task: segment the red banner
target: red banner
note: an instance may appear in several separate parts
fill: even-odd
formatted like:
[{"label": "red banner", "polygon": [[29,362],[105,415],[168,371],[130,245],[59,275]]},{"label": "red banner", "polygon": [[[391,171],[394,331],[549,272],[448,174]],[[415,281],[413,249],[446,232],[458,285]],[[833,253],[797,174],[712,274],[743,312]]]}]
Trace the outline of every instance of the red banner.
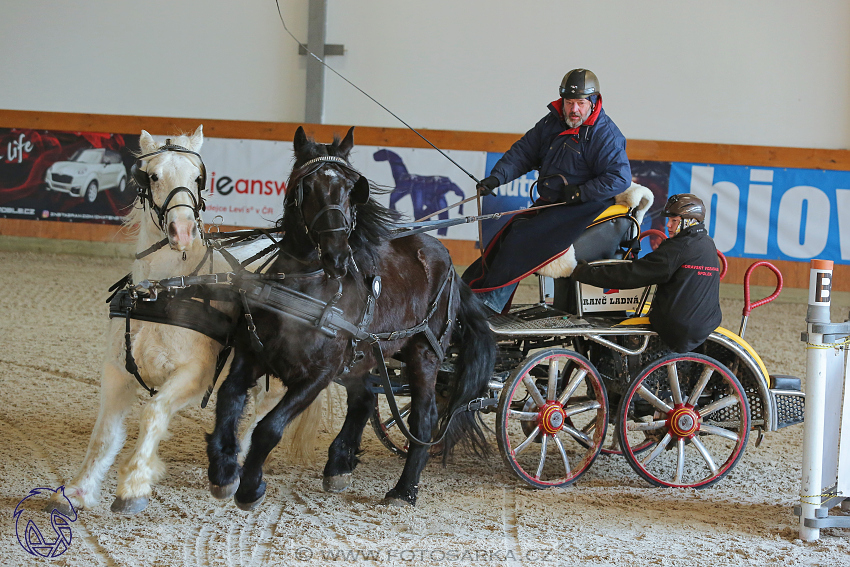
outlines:
[{"label": "red banner", "polygon": [[138,150],[138,136],[124,136],[119,134],[47,131],[41,130],[0,128],[0,218],[14,218],[110,224],[119,224],[136,197],[129,185],[129,171],[135,158],[130,150]]}]

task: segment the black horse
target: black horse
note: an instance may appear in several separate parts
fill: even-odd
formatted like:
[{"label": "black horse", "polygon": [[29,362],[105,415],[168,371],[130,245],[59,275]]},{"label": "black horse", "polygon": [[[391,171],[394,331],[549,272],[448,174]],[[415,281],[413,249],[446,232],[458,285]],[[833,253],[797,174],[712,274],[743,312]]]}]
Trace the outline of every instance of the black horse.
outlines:
[{"label": "black horse", "polygon": [[[486,393],[495,358],[495,344],[480,303],[455,272],[448,251],[437,239],[423,234],[391,239],[391,229],[399,214],[370,199],[370,183],[352,168],[347,159],[353,145],[353,127],[341,142],[336,136],[332,145],[316,143],[299,127],[293,140],[296,160],[288,184],[283,217],[279,222],[285,232],[270,273],[288,274],[280,283],[261,281],[241,286],[247,313],[254,322],[238,332],[232,366],[218,393],[215,431],[208,437],[209,477],[212,494],[218,498],[233,496],[240,509],[252,509],[264,499],[263,462],[281,438],[284,427],[336,378],[347,388],[347,414],[342,429],[330,447],[322,487],[334,493],[349,487],[364,428],[375,406],[376,395],[369,385],[369,370],[383,367],[382,358],[392,356],[404,362],[410,388],[409,432],[423,444],[411,443],[403,472],[396,486],[387,493],[385,503],[415,505],[420,476],[429,456],[428,443],[438,432],[446,434],[441,444],[445,457],[459,441],[473,450],[486,452],[486,441],[473,413],[461,411],[451,420],[451,413]],[[238,463],[237,424],[246,402],[246,391],[267,373],[279,378],[288,389],[283,399],[257,424],[242,468]],[[446,387],[449,400],[438,414],[435,387],[439,368],[452,341],[454,371]]]}]

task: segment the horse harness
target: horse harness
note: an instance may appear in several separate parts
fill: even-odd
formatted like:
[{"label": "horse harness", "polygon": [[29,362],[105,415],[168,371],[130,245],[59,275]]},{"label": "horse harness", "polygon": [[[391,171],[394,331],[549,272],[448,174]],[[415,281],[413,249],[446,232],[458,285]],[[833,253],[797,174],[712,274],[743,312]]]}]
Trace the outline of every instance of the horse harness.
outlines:
[{"label": "horse harness", "polygon": [[[203,224],[200,218],[200,213],[206,209],[202,193],[205,189],[207,176],[204,162],[199,153],[184,147],[171,143],[171,139],[166,139],[165,145],[152,152],[139,156],[131,168],[131,176],[137,186],[139,198],[143,207],[149,207],[153,218],[162,232],[167,232],[164,225],[166,216],[170,210],[180,207],[186,207],[191,209],[196,222],[202,230]],[[172,152],[192,155],[198,158],[199,162],[200,176],[196,179],[197,187],[197,194],[187,187],[183,186],[177,187],[170,192],[161,206],[156,204],[153,197],[150,175],[142,168],[144,159],[168,152]],[[147,256],[165,246],[168,242],[168,237],[151,246],[148,250],[136,255],[137,259]],[[192,205],[181,203],[169,206],[174,197],[183,192],[188,193]]]},{"label": "horse harness", "polygon": [[[436,312],[445,289],[449,287],[449,299],[447,313],[451,312],[454,296],[453,271],[449,271],[431,303],[427,314],[419,324],[405,329],[391,332],[375,333],[367,331],[374,317],[374,309],[382,290],[381,278],[377,275],[372,278],[363,312],[357,325],[345,318],[345,313],[336,305],[342,296],[342,283],[337,279],[338,288],[332,298],[326,302],[288,287],[279,282],[258,280],[243,280],[238,291],[242,296],[253,344],[261,346],[250,311],[251,304],[269,309],[279,314],[311,326],[329,337],[336,337],[340,331],[350,334],[354,348],[364,341],[374,345],[382,340],[391,341],[405,339],[421,333],[425,335],[431,347],[441,360],[445,355],[442,343],[450,329],[449,320],[439,338],[430,327],[430,320]],[[354,350],[351,362],[345,366],[342,374],[346,374],[352,366],[363,358],[364,353]],[[299,276],[306,277],[313,274]]]},{"label": "horse harness", "polygon": [[[125,317],[125,368],[151,396],[158,392],[144,383],[132,354],[130,320],[134,319],[182,327],[202,333],[223,345],[217,360],[213,380],[200,406],[205,408],[215,384],[232,349],[236,321],[211,305],[210,301],[241,302],[252,346],[265,360],[270,369],[274,370],[265,353],[254,324],[251,307],[262,307],[315,328],[328,337],[336,337],[340,331],[350,335],[352,353],[337,381],[366,355],[357,347],[364,343],[371,344],[391,410],[403,433],[413,442],[423,445],[433,445],[441,440],[430,443],[418,439],[410,433],[400,416],[379,341],[402,340],[422,333],[440,361],[446,356],[442,346],[451,328],[451,316],[455,300],[455,270],[449,270],[429,306],[427,314],[418,324],[402,330],[374,333],[368,330],[373,320],[375,307],[382,290],[381,278],[377,274],[370,279],[364,309],[357,324],[350,322],[337,304],[342,297],[342,281],[336,278],[337,290],[328,302],[283,285],[286,279],[323,277],[322,269],[304,273],[280,273],[266,274],[249,272],[244,266],[267,253],[269,248],[241,263],[219,243],[214,243],[191,274],[133,285],[129,274],[111,286],[109,318]],[[350,219],[340,205],[329,205],[322,208],[308,225],[301,212],[307,234],[321,255],[317,240],[312,235],[335,231],[352,232],[356,221],[354,207]],[[356,173],[344,159],[333,156],[324,156],[306,162],[303,167],[313,167],[301,176],[297,185],[294,203],[299,212],[303,201],[303,180],[328,163],[339,164]],[[149,183],[143,184],[148,174],[134,165],[133,178],[141,177],[140,196],[144,194],[161,223],[168,211],[168,202],[180,191],[189,191],[185,186],[174,189],[160,208],[153,201]],[[201,267],[212,254],[212,248],[219,250],[233,268],[232,272],[197,275]],[[447,286],[449,291],[446,323],[439,338],[431,328],[430,320],[435,315]],[[340,212],[344,220],[343,226],[314,231],[317,219],[333,210]],[[167,151],[176,151],[197,154],[167,141],[166,146],[155,152],[141,156],[137,165],[146,157]],[[481,400],[474,400],[454,413],[479,409]],[[136,257],[141,258],[165,245],[159,243]],[[204,200],[196,201],[192,196],[197,219]],[[200,178],[206,178],[202,161]],[[272,246],[280,253],[279,241]],[[214,239],[205,235],[207,242]]]},{"label": "horse harness", "polygon": [[[381,278],[377,275],[372,278],[364,310],[357,325],[347,321],[343,312],[336,304],[342,296],[342,283],[337,279],[339,287],[330,301],[325,302],[276,282],[253,281],[243,282],[240,291],[253,349],[264,358],[268,367],[276,373],[274,366],[265,355],[264,347],[257,334],[250,309],[252,303],[315,328],[329,337],[336,337],[340,331],[350,334],[352,356],[335,380],[338,384],[355,364],[365,357],[365,353],[357,349],[360,344],[367,343],[371,346],[380,378],[380,383],[386,396],[390,410],[401,432],[412,442],[420,445],[431,446],[440,443],[448,431],[448,427],[439,439],[431,442],[420,440],[407,428],[397,404],[380,342],[405,339],[422,333],[441,362],[446,355],[442,345],[451,328],[451,314],[454,302],[454,270],[449,270],[434,298],[430,303],[428,312],[421,322],[409,328],[392,332],[374,333],[367,330],[373,319],[375,305],[381,292]],[[430,321],[438,309],[440,301],[447,287],[449,291],[446,324],[441,334],[438,338],[430,327]],[[496,401],[480,397],[455,410],[450,418],[463,411],[475,411]]]},{"label": "horse harness", "polygon": [[[348,237],[353,231],[356,225],[356,211],[354,207],[350,207],[350,216],[346,214],[344,208],[340,205],[327,205],[321,208],[308,224],[301,208],[304,200],[304,181],[328,164],[336,164],[348,172],[360,175],[344,158],[336,156],[319,156],[308,161],[300,167],[304,172],[299,175],[294,190],[294,196],[286,205],[295,209],[301,217],[306,234],[318,252],[321,258],[322,251],[318,240],[322,234],[332,232],[345,232]],[[343,220],[342,226],[336,227],[330,227],[319,231],[315,227],[319,219],[334,210],[340,213]]]},{"label": "horse harness", "polygon": [[[212,273],[212,254],[214,249],[219,250],[234,268],[249,274],[243,267],[268,254],[278,247],[278,243],[267,230],[261,229],[236,233],[220,233],[206,236],[207,250],[198,266],[187,276],[179,276],[156,281],[145,280],[134,286],[132,280],[132,274],[128,274],[110,287],[111,294],[106,301],[110,305],[109,318],[125,318],[125,368],[152,397],[157,391],[145,383],[140,374],[132,352],[130,325],[132,319],[182,327],[201,333],[220,343],[223,347],[217,358],[213,380],[202,401],[201,408],[206,407],[214,386],[232,349],[234,328],[237,322],[227,314],[211,305],[210,301],[231,302],[239,301],[236,292],[229,287],[221,286],[232,281],[234,273]],[[226,240],[231,245],[260,235],[264,235],[272,240],[272,244],[241,263],[221,246],[221,241]],[[200,268],[209,261],[211,273],[199,275]],[[273,253],[258,270],[261,270],[277,256]],[[273,277],[275,275],[251,274],[255,277]],[[137,254],[137,259],[148,254]]]}]

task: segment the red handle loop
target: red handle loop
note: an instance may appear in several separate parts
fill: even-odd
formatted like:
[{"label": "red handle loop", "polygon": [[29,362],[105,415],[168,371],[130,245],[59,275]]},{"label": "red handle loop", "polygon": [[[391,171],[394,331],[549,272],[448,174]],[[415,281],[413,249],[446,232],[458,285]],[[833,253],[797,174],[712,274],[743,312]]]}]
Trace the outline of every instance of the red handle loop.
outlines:
[{"label": "red handle loop", "polygon": [[663,239],[668,239],[667,235],[662,231],[657,229],[648,229],[640,234],[639,241],[648,236],[659,236]]},{"label": "red handle loop", "polygon": [[717,254],[721,262],[721,271],[718,278],[722,281],[725,276],[727,272],[728,266],[728,262],[724,254],[718,250]]},{"label": "red handle loop", "polygon": [[[744,299],[745,305],[742,314],[745,317],[749,316],[750,312],[754,309],[770,302],[777,298],[783,286],[783,278],[781,273],[778,268],[768,261],[759,261],[752,264],[745,273],[744,282]],[[750,303],[750,277],[752,272],[759,266],[766,266],[777,276],[777,282],[775,290],[771,295],[758,301]]]}]

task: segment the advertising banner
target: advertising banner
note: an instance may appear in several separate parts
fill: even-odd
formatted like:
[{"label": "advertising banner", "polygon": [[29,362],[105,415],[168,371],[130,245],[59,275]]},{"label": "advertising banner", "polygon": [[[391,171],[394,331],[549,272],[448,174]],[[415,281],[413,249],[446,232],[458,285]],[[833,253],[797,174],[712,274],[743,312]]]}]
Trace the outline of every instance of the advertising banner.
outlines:
[{"label": "advertising banner", "polygon": [[134,159],[130,150],[138,148],[138,136],[126,136],[117,134],[66,132],[0,128],[0,217],[39,220],[118,224],[135,198],[135,191],[128,189],[129,172]]},{"label": "advertising banner", "polygon": [[[286,184],[293,162],[293,146],[291,142],[213,138],[205,138],[201,151],[208,173],[207,188],[208,192],[204,221],[208,223],[242,227],[270,227],[282,216]],[[164,143],[164,137],[154,137],[158,143]]]},{"label": "advertising banner", "polygon": [[[656,199],[645,218],[642,229],[664,229],[663,207],[668,195],[687,192],[697,194],[708,206],[706,224],[719,250],[730,257],[803,261],[818,257],[850,264],[850,172],[647,161],[631,161],[633,181],[650,188]],[[138,146],[138,136],[113,134],[0,128],[0,218],[119,224],[137,195],[128,177]],[[207,138],[201,150],[208,173],[206,222],[241,227],[266,227],[281,217],[287,179],[293,164],[292,142]],[[374,195],[380,202],[405,214],[407,220],[418,220],[475,194],[474,181],[434,149],[355,146],[350,157],[353,166],[385,190]],[[483,215],[527,208],[537,196],[535,186],[538,175],[535,171],[496,189],[494,195],[482,199]],[[449,150],[446,154],[477,178],[485,178],[503,153]],[[479,236],[476,222],[435,230],[435,236],[477,242]],[[472,201],[431,218],[452,219],[478,215],[477,204]],[[507,217],[482,223],[484,243],[488,242],[506,221]],[[643,240],[645,251],[650,247],[649,239]]]},{"label": "advertising banner", "polygon": [[[380,203],[403,213],[411,221],[421,219],[476,194],[475,182],[435,150],[410,148],[392,148],[369,146],[354,146],[351,157],[352,165],[370,180],[388,190],[387,194],[375,196]],[[485,169],[486,152],[447,150],[446,154],[465,169],[480,179]],[[450,239],[478,241],[477,223],[467,223],[437,230],[432,235]],[[454,219],[478,214],[475,200],[432,217],[430,220]]]},{"label": "advertising banner", "polygon": [[[207,209],[204,217],[206,222],[243,227],[268,227],[282,216],[286,184],[294,162],[292,142],[206,138],[201,151],[208,173]],[[355,145],[350,156],[352,166],[385,191],[372,195],[382,204],[403,213],[408,221],[422,218],[475,194],[474,182],[436,151],[411,148],[391,148]],[[445,151],[451,158],[478,177],[482,176],[485,164],[485,152]],[[477,224],[471,223],[435,230],[435,236],[461,240],[478,240]],[[457,218],[477,214],[475,202],[431,217],[435,219]],[[164,144],[165,137],[157,136],[154,140]]]},{"label": "advertising banner", "polygon": [[850,263],[850,172],[683,163],[672,163],[669,194],[688,192],[698,195],[707,206],[706,225],[719,250],[728,256],[735,257],[804,261],[814,258],[828,259],[841,263]]}]

